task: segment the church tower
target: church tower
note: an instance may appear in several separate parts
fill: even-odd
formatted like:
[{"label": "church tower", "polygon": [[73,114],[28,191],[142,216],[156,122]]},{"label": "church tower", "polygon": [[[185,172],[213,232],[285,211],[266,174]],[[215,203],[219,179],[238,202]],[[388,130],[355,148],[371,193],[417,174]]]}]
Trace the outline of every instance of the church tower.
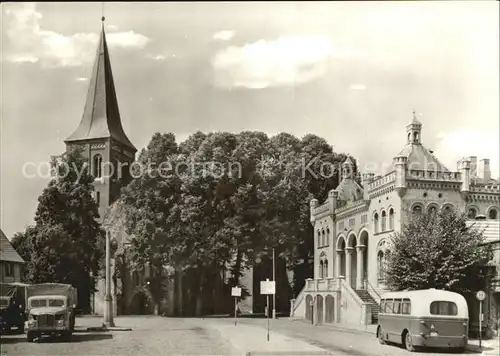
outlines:
[{"label": "church tower", "polygon": [[83,149],[83,153],[89,161],[91,172],[95,179],[95,199],[99,207],[99,212],[101,220],[107,208],[119,197],[121,187],[127,184],[130,180],[130,166],[135,158],[135,154],[137,150],[127,137],[123,129],[120,116],[104,27],[104,16],[102,22],[102,27],[95,60],[83,113],[80,123],[76,131],[65,140],[67,151],[75,146],[79,146]]}]

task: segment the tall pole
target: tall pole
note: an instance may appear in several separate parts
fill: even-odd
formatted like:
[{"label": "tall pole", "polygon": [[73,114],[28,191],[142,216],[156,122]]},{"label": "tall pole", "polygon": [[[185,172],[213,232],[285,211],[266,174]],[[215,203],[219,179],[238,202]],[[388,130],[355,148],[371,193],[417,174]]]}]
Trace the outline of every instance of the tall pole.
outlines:
[{"label": "tall pole", "polygon": [[269,331],[270,327],[269,316],[269,293],[267,296],[267,341],[269,341]]},{"label": "tall pole", "polygon": [[481,301],[480,300],[479,309],[479,346],[481,349],[482,345],[482,317],[483,319],[482,310],[482,306],[483,302]]},{"label": "tall pole", "polygon": [[273,305],[272,318],[275,319],[276,319],[276,290],[275,273],[275,249],[274,247],[272,251],[273,253],[273,280],[275,283],[275,292],[273,295]]},{"label": "tall pole", "polygon": [[105,282],[106,288],[105,297],[104,326],[110,327],[114,327],[113,314],[112,302],[111,287],[111,254],[110,237],[110,233],[108,230],[106,233],[106,265]]}]

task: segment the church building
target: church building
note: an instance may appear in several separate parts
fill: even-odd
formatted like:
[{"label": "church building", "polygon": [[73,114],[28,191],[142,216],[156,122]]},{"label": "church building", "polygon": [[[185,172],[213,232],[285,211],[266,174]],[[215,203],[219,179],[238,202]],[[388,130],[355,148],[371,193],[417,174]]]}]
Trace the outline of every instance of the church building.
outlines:
[{"label": "church building", "polygon": [[[412,121],[406,126],[407,143],[394,159],[390,171],[380,177],[370,173],[363,173],[360,186],[353,175],[353,163],[349,157],[343,164],[342,181],[336,189],[329,192],[327,200],[321,203],[314,199],[310,202],[310,219],[314,229],[314,276],[308,280],[299,296],[291,302],[292,317],[312,319],[316,323],[370,324],[377,322],[380,297],[387,291],[384,273],[385,254],[390,247],[388,238],[394,233],[400,231],[408,216],[406,212],[434,211],[452,209],[467,213],[471,223],[480,222],[488,242],[499,242],[500,181],[491,177],[489,158],[477,161],[477,157],[467,157],[458,162],[456,171],[451,171],[441,163],[435,155],[422,144],[422,125],[416,118],[414,112]],[[493,284],[488,303],[492,314],[500,314],[500,286]],[[500,273],[500,251],[496,250],[493,264]]]}]

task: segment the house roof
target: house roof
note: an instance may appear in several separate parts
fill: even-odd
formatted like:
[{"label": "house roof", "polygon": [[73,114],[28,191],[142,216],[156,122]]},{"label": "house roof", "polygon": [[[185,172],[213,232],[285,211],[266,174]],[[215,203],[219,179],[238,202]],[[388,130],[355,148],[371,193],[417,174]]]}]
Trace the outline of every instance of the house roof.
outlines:
[{"label": "house roof", "polygon": [[449,172],[445,165],[438,160],[430,151],[421,144],[407,144],[399,154],[400,155],[407,157],[407,163],[408,169],[417,170],[433,171],[442,172]]},{"label": "house roof", "polygon": [[343,180],[336,189],[338,192],[338,199],[345,202],[349,201],[353,202],[363,198],[363,188],[359,185],[357,183],[354,179],[349,178]]},{"label": "house roof", "polygon": [[108,49],[105,33],[103,25],[92,73],[89,83],[89,87],[83,114],[80,124],[74,133],[65,140],[66,143],[83,140],[109,138],[111,138],[135,151],[136,153],[136,149],[126,135],[123,129],[120,116]]},{"label": "house roof", "polygon": [[0,261],[12,262],[21,263],[25,263],[25,262],[13,247],[8,239],[1,229],[0,230]]}]

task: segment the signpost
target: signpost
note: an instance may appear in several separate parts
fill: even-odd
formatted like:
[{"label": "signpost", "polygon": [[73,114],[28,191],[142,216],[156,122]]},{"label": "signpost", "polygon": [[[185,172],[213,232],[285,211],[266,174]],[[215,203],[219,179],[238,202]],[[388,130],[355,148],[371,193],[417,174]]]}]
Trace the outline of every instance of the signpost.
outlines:
[{"label": "signpost", "polygon": [[266,295],[267,295],[267,301],[266,314],[268,322],[267,335],[267,341],[269,341],[269,331],[270,327],[269,310],[270,312],[269,303],[269,295],[274,295],[275,293],[275,281],[269,281],[269,279],[266,279],[266,281],[261,281],[260,284],[260,288],[261,294]]},{"label": "signpost", "polygon": [[483,299],[484,300],[486,295],[484,291],[481,290],[476,293],[476,298],[478,299],[479,303],[479,347],[481,347],[482,339],[482,321],[483,317],[482,308]]},{"label": "signpost", "polygon": [[234,312],[235,318],[234,323],[235,321],[235,327],[237,324],[237,298],[240,297],[241,297],[241,288],[239,287],[233,287],[231,291],[231,295],[235,297],[235,308]]}]

